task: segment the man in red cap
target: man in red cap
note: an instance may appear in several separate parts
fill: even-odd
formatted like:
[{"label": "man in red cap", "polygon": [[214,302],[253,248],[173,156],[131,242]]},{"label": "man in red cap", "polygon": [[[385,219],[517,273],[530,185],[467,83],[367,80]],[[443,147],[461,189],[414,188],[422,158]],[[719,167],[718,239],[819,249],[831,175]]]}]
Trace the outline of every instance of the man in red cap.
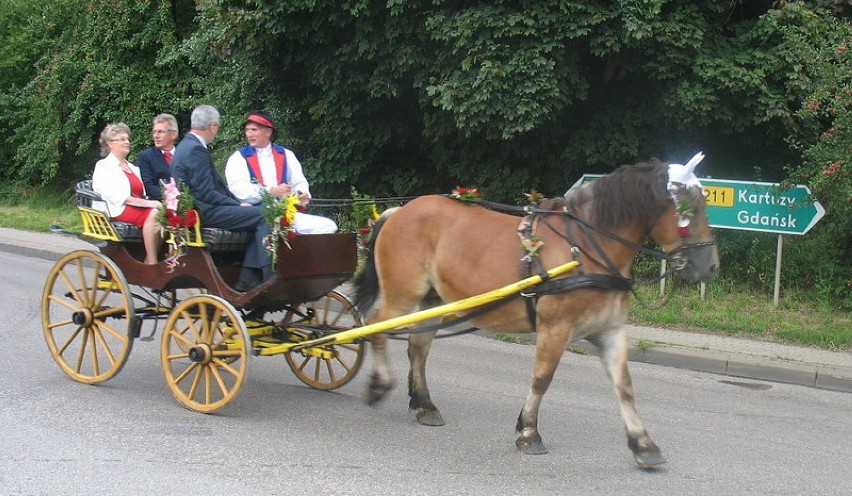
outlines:
[{"label": "man in red cap", "polygon": [[[248,145],[236,151],[229,158],[224,171],[230,192],[240,201],[253,204],[260,204],[264,190],[275,197],[282,197],[292,194],[298,195],[303,207],[307,207],[311,196],[308,182],[304,175],[301,164],[292,151],[273,142],[273,138],[276,130],[271,116],[262,110],[249,115],[243,125]],[[325,217],[298,212],[295,215],[293,226],[298,234],[311,234],[332,233],[336,231],[337,227],[334,221]]]}]

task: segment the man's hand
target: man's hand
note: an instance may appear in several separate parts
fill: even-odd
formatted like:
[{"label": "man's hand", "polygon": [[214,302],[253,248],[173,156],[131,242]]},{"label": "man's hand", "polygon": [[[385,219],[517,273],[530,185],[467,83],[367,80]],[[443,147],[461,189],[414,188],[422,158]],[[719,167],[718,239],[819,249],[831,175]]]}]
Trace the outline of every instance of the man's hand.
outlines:
[{"label": "man's hand", "polygon": [[269,192],[274,197],[278,197],[278,198],[286,196],[290,194],[292,190],[291,184],[287,183],[283,183],[278,185],[271,188]]}]

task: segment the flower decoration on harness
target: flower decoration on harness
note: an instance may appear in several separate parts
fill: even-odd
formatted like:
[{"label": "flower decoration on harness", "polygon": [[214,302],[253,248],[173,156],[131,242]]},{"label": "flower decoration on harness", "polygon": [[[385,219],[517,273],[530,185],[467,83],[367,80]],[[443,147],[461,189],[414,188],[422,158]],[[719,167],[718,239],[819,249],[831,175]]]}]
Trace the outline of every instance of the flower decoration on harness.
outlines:
[{"label": "flower decoration on harness", "polygon": [[528,193],[523,193],[528,202],[531,206],[536,207],[545,199],[544,195],[536,190],[532,190]]},{"label": "flower decoration on harness", "polygon": [[521,259],[521,261],[532,262],[532,259],[539,256],[538,251],[546,244],[541,239],[534,235],[530,236],[532,237],[526,238],[521,237],[520,243],[522,249],[526,251],[526,254]]},{"label": "flower decoration on harness", "polygon": [[276,267],[278,259],[278,248],[281,240],[284,240],[285,245],[290,248],[288,241],[296,236],[294,222],[296,212],[302,209],[298,196],[292,194],[281,198],[276,198],[264,189],[262,193],[262,214],[270,228],[270,232],[264,240],[264,247],[269,251],[272,269]]},{"label": "flower decoration on harness", "polygon": [[479,202],[481,199],[480,191],[476,188],[469,188],[457,187],[451,191],[450,197],[461,201],[473,203]]},{"label": "flower decoration on harness", "polygon": [[178,185],[172,177],[169,182],[160,181],[164,200],[158,211],[157,220],[163,231],[168,234],[165,239],[168,249],[168,254],[164,262],[167,272],[172,273],[177,267],[182,266],[180,259],[186,252],[186,244],[189,234],[189,229],[195,226],[199,219],[197,211],[193,209],[194,201],[189,192],[189,188],[184,184]]}]

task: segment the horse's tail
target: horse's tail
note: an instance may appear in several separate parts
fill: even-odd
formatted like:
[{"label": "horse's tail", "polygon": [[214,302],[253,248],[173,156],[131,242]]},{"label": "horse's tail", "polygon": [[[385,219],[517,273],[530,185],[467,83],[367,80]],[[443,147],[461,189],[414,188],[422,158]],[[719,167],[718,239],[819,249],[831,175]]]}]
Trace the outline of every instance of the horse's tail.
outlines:
[{"label": "horse's tail", "polygon": [[391,208],[383,212],[381,217],[374,226],[368,243],[366,247],[366,258],[365,263],[362,269],[357,275],[353,283],[356,291],[354,301],[356,307],[362,314],[366,314],[368,310],[372,308],[379,295],[378,273],[376,269],[374,249],[376,241],[385,222],[388,217],[397,208]]}]

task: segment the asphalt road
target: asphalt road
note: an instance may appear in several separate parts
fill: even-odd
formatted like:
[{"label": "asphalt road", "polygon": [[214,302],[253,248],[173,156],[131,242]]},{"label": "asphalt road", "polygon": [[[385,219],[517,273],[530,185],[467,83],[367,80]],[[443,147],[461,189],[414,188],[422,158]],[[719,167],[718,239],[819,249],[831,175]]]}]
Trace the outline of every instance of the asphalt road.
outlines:
[{"label": "asphalt road", "polygon": [[50,357],[42,336],[40,320],[41,290],[53,262],[0,252],[3,270],[0,299],[4,353],[0,354],[4,376],[0,384],[0,421],[4,427],[0,444],[0,495],[156,494],[419,495],[758,494],[849,494],[852,486],[848,452],[852,443],[852,395],[794,385],[766,383],[640,363],[630,364],[640,409],[649,431],[670,462],[660,470],[647,472],[634,467],[612,391],[597,358],[567,353],[542,406],[540,428],[550,454],[542,456],[521,456],[514,447],[514,424],[526,393],[533,348],[470,335],[437,342],[430,360],[432,394],[448,424],[440,428],[419,427],[407,409],[404,343],[393,343],[394,365],[400,385],[376,408],[365,406],[360,398],[367,379],[366,370],[337,392],[312,391],[290,373],[282,356],[255,358],[239,396],[218,414],[206,415],[184,410],[165,387],[159,365],[159,342],[137,342],[123,371],[105,384],[90,387],[67,379]]}]

